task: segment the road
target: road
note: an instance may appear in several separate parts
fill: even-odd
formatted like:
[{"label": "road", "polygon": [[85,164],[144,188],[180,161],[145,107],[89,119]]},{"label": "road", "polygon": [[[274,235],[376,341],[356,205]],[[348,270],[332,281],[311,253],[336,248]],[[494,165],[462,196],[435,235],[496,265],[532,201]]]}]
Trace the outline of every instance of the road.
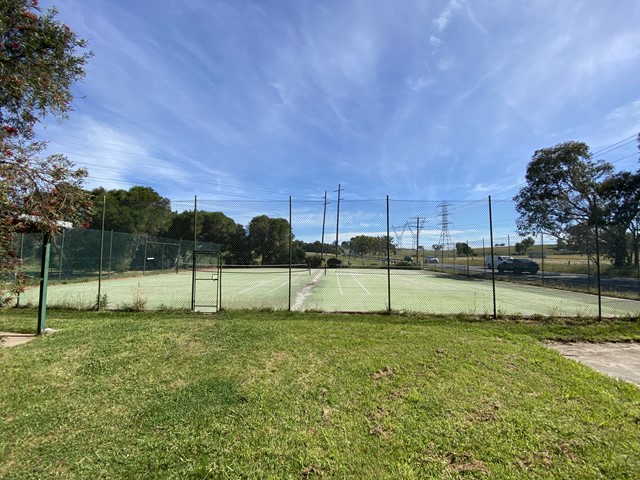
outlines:
[{"label": "road", "polygon": [[[534,275],[526,274],[500,273],[496,270],[495,273],[497,279],[506,278],[513,280],[522,281],[523,283],[540,282],[550,286],[565,286],[570,285],[582,289],[597,288],[597,277],[594,275],[589,276],[585,274],[565,273],[541,271]],[[621,277],[603,277],[601,279],[601,287],[603,291],[611,291],[629,293],[637,293],[640,299],[640,283],[637,278]],[[468,268],[469,274],[473,276],[482,276],[486,278],[491,278],[491,270],[484,267],[474,266],[467,266],[463,264],[441,264],[437,265],[429,265],[426,269],[438,271],[442,270],[449,271],[455,269],[459,273],[466,273]]]}]

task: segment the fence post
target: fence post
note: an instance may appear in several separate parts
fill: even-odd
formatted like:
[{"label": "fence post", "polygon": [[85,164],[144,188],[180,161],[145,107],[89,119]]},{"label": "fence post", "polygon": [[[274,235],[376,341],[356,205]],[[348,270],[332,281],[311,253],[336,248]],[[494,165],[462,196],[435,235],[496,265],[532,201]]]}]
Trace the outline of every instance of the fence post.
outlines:
[{"label": "fence post", "polygon": [[636,255],[635,262],[636,260],[637,278],[637,291],[638,299],[640,299],[640,261],[637,249],[639,248],[636,244]]},{"label": "fence post", "polygon": [[40,285],[38,311],[37,335],[41,335],[46,329],[46,308],[47,298],[48,278],[50,254],[50,238],[48,233],[43,233],[43,240],[41,260]]},{"label": "fence post", "polygon": [[[325,230],[326,215],[327,201],[327,191],[325,191],[324,196],[324,200],[323,221],[322,227],[321,246],[321,268],[324,261],[324,252]],[[326,270],[325,273],[326,275]]]},{"label": "fence post", "polygon": [[101,235],[100,248],[99,269],[98,286],[98,290],[96,302],[96,307],[99,311],[101,307],[101,288],[102,272],[103,264],[104,242],[105,216],[106,212],[106,196],[103,196],[103,207],[102,216]]},{"label": "fence post", "polygon": [[471,249],[469,244],[469,240],[467,238],[467,250],[466,248],[467,254],[467,277],[470,277],[470,257],[469,259]]},{"label": "fence post", "polygon": [[145,275],[146,271],[146,266],[147,252],[147,248],[148,236],[149,235],[145,236],[144,248],[143,261],[143,276]]},{"label": "fence post", "polygon": [[288,284],[288,311],[291,311],[291,303],[292,281],[292,221],[292,197],[290,194],[289,199],[289,261]]},{"label": "fence post", "polygon": [[196,262],[196,256],[197,234],[197,194],[194,198],[194,206],[193,229],[193,237],[192,260],[192,278],[191,301],[191,311],[195,310],[195,290]]},{"label": "fence post", "polygon": [[112,255],[113,237],[113,233],[114,233],[113,229],[111,229],[110,236],[110,244],[109,253],[108,272],[109,278],[111,278],[112,266]]},{"label": "fence post", "polygon": [[545,266],[544,261],[545,257],[544,250],[544,235],[542,230],[541,233],[541,274],[542,286],[544,286],[545,280]]},{"label": "fence post", "polygon": [[[19,273],[22,273],[23,269],[23,257],[24,237],[24,233],[21,233],[20,236],[19,258]],[[16,307],[20,307],[20,289],[18,289],[16,303]]]},{"label": "fence post", "polygon": [[591,273],[591,269],[589,241],[589,232],[587,233],[586,244],[587,265],[588,285],[588,293],[591,293],[592,286]]},{"label": "fence post", "polygon": [[495,272],[494,249],[493,233],[492,216],[492,212],[491,195],[488,196],[489,214],[490,238],[491,243],[490,248],[491,261],[490,261],[492,276],[492,284],[493,306],[493,318],[497,319],[496,291],[495,278]]},{"label": "fence post", "polygon": [[341,184],[339,184],[339,187],[337,191],[338,195],[337,200],[337,210],[336,231],[336,258],[338,258],[339,248],[339,221],[340,205],[341,193],[342,189],[341,188]]},{"label": "fence post", "polygon": [[482,250],[483,270],[483,278],[486,278],[486,259],[485,244],[485,240],[483,236],[482,241]]},{"label": "fence post", "polygon": [[600,260],[599,237],[598,220],[596,220],[595,229],[596,254],[596,265],[597,281],[598,303],[598,318],[601,322],[602,318],[602,307],[601,302],[602,298],[601,293],[601,277]]},{"label": "fence post", "polygon": [[386,254],[387,270],[388,292],[388,312],[391,312],[391,294],[390,271],[390,216],[389,201],[389,197],[387,194],[386,201],[386,216],[387,238],[387,248]]},{"label": "fence post", "polygon": [[59,265],[58,280],[61,280],[62,276],[63,264],[64,246],[65,236],[65,229],[63,227],[62,232],[61,245],[59,253]]}]

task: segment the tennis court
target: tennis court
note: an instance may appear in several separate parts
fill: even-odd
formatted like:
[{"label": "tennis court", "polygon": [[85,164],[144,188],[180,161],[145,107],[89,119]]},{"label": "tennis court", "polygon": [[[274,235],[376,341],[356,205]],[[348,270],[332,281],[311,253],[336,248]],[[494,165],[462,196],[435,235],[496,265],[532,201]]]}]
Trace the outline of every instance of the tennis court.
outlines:
[{"label": "tennis court", "polygon": [[[442,314],[493,314],[493,292],[491,280],[413,270],[392,270],[390,275],[391,309]],[[386,310],[388,306],[388,283],[386,270],[354,269],[335,269],[323,274],[310,294],[305,300],[303,308],[330,311],[373,311]],[[497,312],[505,315],[598,316],[597,296],[582,293],[506,282],[496,282]],[[640,302],[616,298],[602,297],[603,316],[637,315],[640,311]]]},{"label": "tennis court", "polygon": [[[364,312],[387,310],[391,290],[391,309],[396,310],[443,314],[468,314],[481,315],[493,313],[493,293],[491,280],[416,270],[392,270],[389,283],[385,269],[294,269],[291,273],[291,296],[289,296],[289,268],[223,268],[218,277],[211,273],[212,282],[204,282],[198,286],[198,297],[210,295],[214,300],[217,287],[221,290],[220,307],[228,309],[252,308],[287,310],[290,304],[293,310],[343,311]],[[142,305],[144,309],[174,308],[187,309],[191,308],[192,278],[190,271],[103,280],[100,293],[107,296],[107,308],[123,308],[134,305]],[[584,316],[596,316],[598,312],[597,296],[576,292],[505,282],[496,282],[497,311],[503,315]],[[90,308],[97,300],[97,282],[49,285],[47,305],[52,306],[63,306],[75,308]],[[640,301],[602,297],[602,316],[616,316],[639,315]],[[38,292],[35,287],[21,294],[21,304],[37,304]]]}]

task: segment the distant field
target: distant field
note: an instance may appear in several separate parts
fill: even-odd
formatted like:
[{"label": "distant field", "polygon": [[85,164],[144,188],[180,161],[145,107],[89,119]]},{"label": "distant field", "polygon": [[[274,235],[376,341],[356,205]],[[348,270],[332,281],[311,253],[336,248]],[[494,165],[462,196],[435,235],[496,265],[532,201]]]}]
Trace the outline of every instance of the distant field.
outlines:
[{"label": "distant field", "polygon": [[[479,315],[493,314],[493,290],[490,280],[416,270],[394,270],[391,274],[391,309],[396,310],[443,314],[460,313]],[[346,268],[292,272],[291,305],[293,310],[346,311],[385,311],[388,307],[387,271],[383,269],[369,269]],[[191,305],[191,276],[189,272],[182,272],[104,280],[100,292],[108,308],[138,310],[134,306],[141,306],[145,309],[189,309]],[[597,316],[597,297],[589,294],[497,281],[496,294],[499,315]],[[222,293],[221,302],[222,308],[231,309],[249,308],[286,310],[289,305],[288,269],[278,269],[255,272],[234,269],[222,272],[220,279]],[[48,292],[48,305],[69,308],[89,308],[95,304],[97,296],[97,281],[71,284],[51,285]],[[631,316],[640,314],[640,301],[602,297],[603,316]],[[209,295],[214,299],[218,282],[204,282],[198,289],[198,297]],[[21,295],[21,305],[37,303],[37,289],[31,289]]]}]

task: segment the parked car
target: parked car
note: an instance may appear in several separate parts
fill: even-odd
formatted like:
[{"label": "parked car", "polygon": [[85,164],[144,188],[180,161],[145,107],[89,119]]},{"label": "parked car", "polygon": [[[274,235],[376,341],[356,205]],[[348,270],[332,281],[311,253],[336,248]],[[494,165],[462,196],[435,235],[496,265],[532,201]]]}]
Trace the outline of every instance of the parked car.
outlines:
[{"label": "parked car", "polygon": [[410,256],[405,256],[404,259],[405,262],[413,262],[413,258]]},{"label": "parked car", "polygon": [[438,258],[436,257],[425,257],[425,263],[428,264],[438,264],[439,262]]},{"label": "parked car", "polygon": [[513,257],[502,255],[494,255],[493,257],[493,261],[491,256],[486,256],[485,260],[485,264],[488,269],[492,269],[492,262],[493,266],[497,268],[501,263],[506,261],[512,258]]},{"label": "parked car", "polygon": [[536,274],[539,269],[539,265],[534,261],[528,259],[522,258],[511,258],[500,263],[497,268],[500,273],[510,272],[515,273],[523,273],[527,272],[532,274]]}]

